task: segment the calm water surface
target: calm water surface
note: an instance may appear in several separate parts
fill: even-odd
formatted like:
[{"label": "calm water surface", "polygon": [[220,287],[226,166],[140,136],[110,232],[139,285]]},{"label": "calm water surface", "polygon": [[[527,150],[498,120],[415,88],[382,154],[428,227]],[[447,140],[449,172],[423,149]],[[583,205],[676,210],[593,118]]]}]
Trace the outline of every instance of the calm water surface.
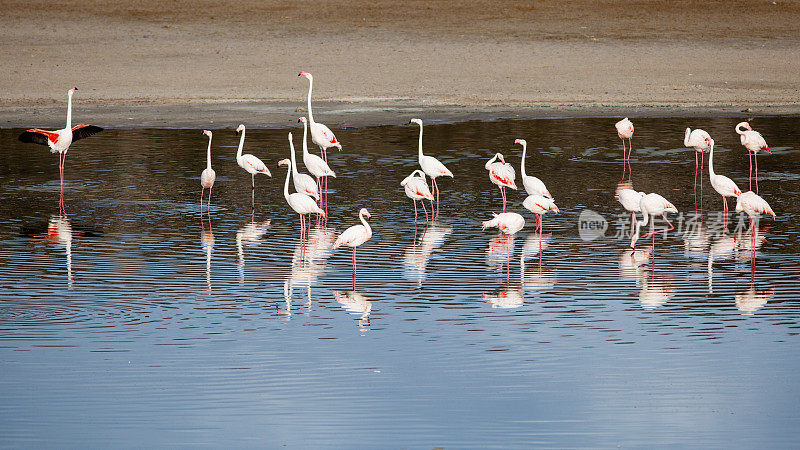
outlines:
[{"label": "calm water surface", "polygon": [[[746,188],[748,161],[733,129],[737,119],[636,119],[632,182],[638,190],[661,193],[680,209],[682,229],[656,241],[654,267],[646,240],[632,256],[620,231],[630,225],[613,195],[622,173],[621,146],[610,118],[427,124],[424,150],[448,165],[456,179],[441,180],[441,216],[431,227],[414,230],[412,204],[398,183],[416,167],[417,126],[335,129],[345,149],[329,156],[338,178],[332,181],[328,227],[313,228],[305,249],[299,240],[299,222],[281,195],[285,173],[275,162],[287,156],[286,130],[249,129],[244,149],[268,162],[274,178],[256,178],[256,211],[250,216],[250,176],[234,163],[238,139],[231,128],[214,132],[213,164],[217,172],[210,222],[201,222],[198,202],[207,141],[200,130],[110,130],[75,144],[67,157],[64,216],[59,215],[57,158],[44,148],[15,141],[20,130],[0,130],[0,369],[0,446],[121,446],[472,447],[692,445],[706,447],[786,447],[798,445],[800,381],[800,272],[797,218],[800,213],[800,118],[764,118],[751,122],[766,138],[774,154],[759,157],[760,189],[779,217],[762,221],[757,231],[754,264],[747,247],[752,237],[733,213],[724,234],[715,214],[722,204],[705,179],[704,220],[693,221],[694,154],[682,147],[683,127],[704,127],[717,141],[715,169]],[[510,210],[525,214],[527,225],[510,243],[479,225],[500,207],[500,195],[482,166],[498,150],[519,169],[520,147],[511,145],[516,137],[529,140],[528,173],[542,178],[563,212],[545,217],[542,254],[520,191],[509,194]],[[329,249],[338,232],[355,223],[360,206],[371,210],[374,237],[358,251],[359,273],[353,291],[349,249]],[[587,243],[579,236],[578,217],[587,208],[609,221],[605,237]],[[292,128],[298,148],[303,129]]]}]

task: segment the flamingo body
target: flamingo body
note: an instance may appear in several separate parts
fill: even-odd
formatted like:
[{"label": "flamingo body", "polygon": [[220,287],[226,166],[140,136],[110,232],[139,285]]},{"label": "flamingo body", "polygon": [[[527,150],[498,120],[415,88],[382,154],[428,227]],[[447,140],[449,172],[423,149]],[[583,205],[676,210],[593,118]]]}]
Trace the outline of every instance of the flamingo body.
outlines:
[{"label": "flamingo body", "polygon": [[527,142],[522,139],[516,139],[514,144],[521,144],[523,147],[523,153],[521,163],[521,177],[525,191],[530,195],[536,194],[551,198],[552,197],[545,185],[540,179],[534,176],[530,176],[526,175],[525,162],[527,146]]},{"label": "flamingo body", "polygon": [[505,212],[498,214],[493,214],[493,218],[487,221],[482,222],[482,229],[493,227],[497,227],[501,232],[508,235],[512,235],[521,230],[524,226],[525,222],[524,218],[520,214],[511,212]]},{"label": "flamingo body", "polygon": [[617,195],[617,199],[622,206],[628,211],[633,213],[641,211],[640,206],[640,202],[642,198],[646,195],[644,192],[638,192],[632,189],[621,189]]},{"label": "flamingo body", "polygon": [[406,196],[416,201],[425,199],[429,200],[433,200],[433,196],[425,179],[425,173],[421,170],[415,170],[412,174],[407,177],[400,184],[404,187]]},{"label": "flamingo body", "polygon": [[550,211],[559,212],[558,208],[552,199],[539,195],[535,194],[533,195],[529,195],[523,202],[523,206],[534,214],[543,215]]},{"label": "flamingo body", "polygon": [[333,245],[334,249],[344,245],[354,248],[359,246],[369,240],[372,236],[372,230],[365,218],[371,218],[371,214],[364,207],[359,212],[359,218],[362,223],[361,224],[352,226],[345,230],[336,240]]},{"label": "flamingo body", "polygon": [[297,168],[293,143],[290,140],[290,149],[291,163],[292,179],[296,192],[310,196],[317,200],[319,199],[319,191],[317,183],[311,176],[299,172]]},{"label": "flamingo body", "polygon": [[762,214],[767,214],[773,216],[774,219],[776,216],[768,203],[761,197],[752,191],[747,191],[738,196],[735,210],[738,212],[744,212],[751,218],[755,218]]},{"label": "flamingo body", "polygon": [[632,122],[626,117],[615,124],[616,129],[620,138],[623,139],[628,139],[632,138],[634,131],[634,127]]},{"label": "flamingo body", "polygon": [[736,125],[735,130],[740,136],[740,142],[749,152],[757,153],[762,150],[771,153],[771,152],[764,138],[759,132],[752,130],[752,129],[748,122],[741,122]]},{"label": "flamingo body", "polygon": [[297,76],[305,76],[309,81],[309,87],[307,99],[309,126],[312,138],[312,142],[319,146],[320,149],[324,151],[332,147],[337,147],[341,152],[342,146],[332,131],[325,125],[314,121],[311,105],[311,97],[313,86],[313,77],[310,73],[302,71]]},{"label": "flamingo body", "polygon": [[709,141],[711,138],[708,132],[701,129],[692,130],[687,127],[685,132],[684,145],[689,148],[694,148],[696,152],[709,152]]},{"label": "flamingo body", "polygon": [[261,173],[272,177],[271,173],[265,164],[257,157],[251,154],[242,154],[244,139],[245,141],[245,134],[246,130],[244,125],[240,124],[237,129],[237,133],[241,133],[240,142],[238,148],[236,157],[237,163],[240,167],[252,175],[255,175]]},{"label": "flamingo body", "polygon": [[728,210],[726,197],[738,197],[742,192],[738,187],[733,180],[723,175],[717,174],[714,170],[714,139],[709,139],[710,154],[709,163],[709,174],[711,183],[716,192],[720,194],[723,197],[724,207],[723,213],[727,213]]}]

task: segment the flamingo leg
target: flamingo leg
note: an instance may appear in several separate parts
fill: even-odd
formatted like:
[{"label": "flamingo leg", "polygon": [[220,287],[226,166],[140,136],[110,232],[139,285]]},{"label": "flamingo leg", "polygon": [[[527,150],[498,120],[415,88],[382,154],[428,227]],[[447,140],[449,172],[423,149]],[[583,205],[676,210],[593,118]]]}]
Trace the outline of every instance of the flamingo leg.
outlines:
[{"label": "flamingo leg", "polygon": [[503,185],[502,187],[501,185],[500,187],[502,199],[503,208],[503,212],[506,212],[506,198]]},{"label": "flamingo leg", "polygon": [[[417,211],[416,200],[413,200],[414,205],[414,209],[415,213],[414,218],[415,229],[416,231],[417,223]],[[423,205],[424,207],[424,204]],[[426,215],[427,217],[427,214]]]},{"label": "flamingo leg", "polygon": [[749,190],[752,190],[752,175],[753,167],[752,158],[752,154],[753,153],[748,150],[749,164],[750,165],[749,170]]},{"label": "flamingo leg", "polygon": [[203,207],[203,199],[205,187],[202,187],[201,193],[200,206],[201,211],[201,215],[202,217]]},{"label": "flamingo leg", "polygon": [[352,284],[353,290],[355,290],[356,270],[356,247],[353,247],[352,258],[352,264],[353,268],[352,277]]},{"label": "flamingo leg", "polygon": [[627,161],[628,167],[629,179],[632,175],[632,169],[630,163],[630,159],[632,152],[632,143],[630,138],[628,138],[628,154]]},{"label": "flamingo leg", "polygon": [[[426,209],[425,210],[424,200],[421,200],[420,202],[422,206],[426,216],[426,225],[428,222],[428,215]],[[432,212],[433,214],[433,211]]]},{"label": "flamingo leg", "polygon": [[251,174],[252,178],[251,179],[252,183],[251,196],[251,208],[254,212],[255,207],[254,204],[254,194],[255,190],[254,179],[255,174]]},{"label": "flamingo leg", "polygon": [[702,215],[703,205],[703,187],[704,159],[704,155],[701,151],[700,173],[700,206],[700,211]]},{"label": "flamingo leg", "polygon": [[625,146],[625,142],[624,138],[621,138],[623,147],[623,180],[625,179],[625,175],[627,166],[626,167],[627,155]]},{"label": "flamingo leg", "polygon": [[438,185],[435,178],[432,178],[433,184],[436,191],[436,209],[435,214],[432,209],[432,214],[434,219],[438,217],[439,211],[439,192]]},{"label": "flamingo leg", "polygon": [[725,215],[725,218],[727,218],[728,210],[727,200],[726,197],[723,196],[723,200],[724,204],[723,214]]},{"label": "flamingo leg", "polygon": [[636,217],[636,213],[632,211],[631,214],[632,214],[631,229],[631,236],[633,236],[635,229],[635,228],[637,221]]},{"label": "flamingo leg", "polygon": [[695,213],[697,213],[697,181],[698,167],[698,163],[697,152],[695,152],[695,166],[694,185],[693,183],[694,191],[694,192]]},{"label": "flamingo leg", "polygon": [[758,194],[758,189],[759,191],[758,184],[758,174],[757,157],[757,153],[755,153],[753,154],[753,158],[755,165],[755,178],[756,190],[756,194]]},{"label": "flamingo leg", "polygon": [[211,187],[209,187],[209,193],[208,200],[207,213],[210,219],[210,203],[213,186]]},{"label": "flamingo leg", "polygon": [[537,227],[539,231],[539,269],[541,272],[542,252],[542,215],[538,214],[537,215]]},{"label": "flamingo leg", "polygon": [[652,237],[652,267],[654,268],[655,248],[655,239],[654,224],[654,220],[651,220],[651,231],[650,233]]}]

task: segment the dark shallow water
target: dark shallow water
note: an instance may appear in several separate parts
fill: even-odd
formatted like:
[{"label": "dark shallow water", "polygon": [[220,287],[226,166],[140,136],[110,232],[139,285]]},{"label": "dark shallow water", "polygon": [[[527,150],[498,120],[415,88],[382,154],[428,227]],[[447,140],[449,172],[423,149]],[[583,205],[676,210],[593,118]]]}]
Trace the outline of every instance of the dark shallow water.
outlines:
[{"label": "dark shallow water", "polygon": [[[416,167],[417,127],[376,127],[336,130],[345,150],[330,157],[339,178],[331,181],[329,229],[313,228],[307,249],[299,248],[297,219],[282,199],[284,169],[274,164],[287,155],[286,130],[248,130],[245,150],[267,161],[275,178],[257,177],[255,223],[251,223],[249,175],[235,165],[236,136],[232,130],[215,130],[212,162],[217,173],[210,223],[201,224],[198,202],[207,141],[199,130],[110,130],[74,144],[67,159],[64,217],[59,215],[57,158],[44,148],[15,141],[20,130],[0,130],[0,287],[0,446],[207,446],[386,447],[652,446],[663,445],[781,447],[798,446],[800,379],[800,295],[799,236],[800,118],[763,118],[751,123],[764,134],[774,153],[759,158],[761,192],[779,216],[760,223],[754,267],[747,247],[750,238],[734,213],[723,235],[714,213],[722,204],[706,179],[703,224],[684,233],[693,213],[694,154],[681,146],[684,126],[705,128],[717,141],[715,168],[746,188],[748,163],[730,119],[635,119],[633,182],[636,189],[663,194],[683,212],[683,230],[656,240],[655,267],[631,263],[627,238],[614,237],[625,214],[612,195],[622,174],[621,147],[610,118],[433,124],[425,126],[425,152],[445,162],[456,178],[441,181],[441,220],[414,240],[413,207],[398,183]],[[522,209],[523,194],[511,192],[509,210],[524,213],[527,223],[507,255],[504,240],[479,227],[500,205],[499,191],[489,183],[483,164],[497,150],[518,168],[521,151],[514,138],[529,140],[528,173],[543,178],[563,213],[544,217],[545,247],[540,266],[533,216]],[[360,206],[370,209],[375,236],[358,251],[359,274],[353,293],[349,250],[328,248],[337,233],[356,222]],[[606,237],[588,243],[579,237],[578,216],[588,208],[610,221]],[[303,130],[292,129],[298,147]]]}]

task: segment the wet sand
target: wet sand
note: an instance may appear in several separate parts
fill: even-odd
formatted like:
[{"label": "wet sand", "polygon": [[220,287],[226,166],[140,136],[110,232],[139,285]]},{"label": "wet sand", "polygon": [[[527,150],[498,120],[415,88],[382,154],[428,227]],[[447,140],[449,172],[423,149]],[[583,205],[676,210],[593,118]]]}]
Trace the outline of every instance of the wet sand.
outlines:
[{"label": "wet sand", "polygon": [[53,114],[62,110],[66,89],[76,84],[80,89],[75,108],[109,126],[167,125],[188,126],[214,121],[244,121],[279,126],[304,105],[307,81],[296,76],[301,69],[315,73],[314,97],[321,111],[330,110],[326,123],[387,123],[415,111],[428,117],[437,110],[445,121],[488,115],[502,116],[641,115],[706,111],[710,114],[800,114],[800,2],[684,2],[627,1],[522,3],[494,1],[470,2],[378,2],[179,1],[168,5],[150,0],[120,4],[110,1],[60,2],[57,15],[48,1],[3,1],[0,22],[0,127],[30,124],[32,116],[37,125],[58,124]]}]

